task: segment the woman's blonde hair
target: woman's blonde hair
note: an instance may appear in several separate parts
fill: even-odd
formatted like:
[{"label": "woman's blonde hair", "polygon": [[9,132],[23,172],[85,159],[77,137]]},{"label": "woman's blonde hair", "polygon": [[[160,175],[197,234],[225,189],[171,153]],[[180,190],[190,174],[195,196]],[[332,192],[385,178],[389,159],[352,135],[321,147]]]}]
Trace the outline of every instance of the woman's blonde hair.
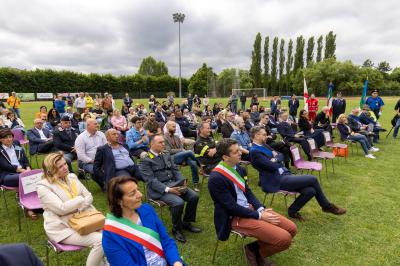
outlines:
[{"label": "woman's blonde hair", "polygon": [[57,180],[56,174],[59,170],[56,165],[63,157],[64,153],[60,151],[56,152],[48,154],[45,158],[42,164],[43,172],[43,178],[47,179],[49,183],[53,183]]},{"label": "woman's blonde hair", "polygon": [[348,117],[344,114],[340,114],[336,121],[337,123],[341,123],[340,122],[342,119]]}]

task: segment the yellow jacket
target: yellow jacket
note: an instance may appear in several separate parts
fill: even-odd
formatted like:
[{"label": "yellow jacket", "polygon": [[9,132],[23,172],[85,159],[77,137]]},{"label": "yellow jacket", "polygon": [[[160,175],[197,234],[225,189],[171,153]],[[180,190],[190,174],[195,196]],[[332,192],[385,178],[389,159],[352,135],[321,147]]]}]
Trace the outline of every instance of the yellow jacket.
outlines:
[{"label": "yellow jacket", "polygon": [[10,107],[11,108],[19,108],[20,104],[20,98],[12,96],[11,96],[7,99],[7,103]]},{"label": "yellow jacket", "polygon": [[94,101],[92,97],[91,96],[88,96],[84,97],[84,98],[86,102],[86,108],[92,108],[94,103]]}]

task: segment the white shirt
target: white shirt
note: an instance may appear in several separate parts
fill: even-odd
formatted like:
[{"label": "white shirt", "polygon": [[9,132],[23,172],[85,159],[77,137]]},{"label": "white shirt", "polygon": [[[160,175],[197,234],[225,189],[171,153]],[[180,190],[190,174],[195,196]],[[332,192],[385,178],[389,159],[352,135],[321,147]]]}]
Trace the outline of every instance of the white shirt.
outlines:
[{"label": "white shirt", "polygon": [[19,162],[15,151],[14,146],[8,147],[4,145],[2,145],[3,149],[5,150],[7,154],[10,159],[12,165],[19,167],[21,167],[20,163]]},{"label": "white shirt", "polygon": [[78,97],[77,99],[76,97],[75,103],[75,107],[78,108],[85,108],[86,106],[86,102],[85,98],[82,98]]},{"label": "white shirt", "polygon": [[36,129],[39,133],[41,139],[43,140],[47,140],[48,138],[44,135],[43,130],[44,129],[40,129],[36,128]]},{"label": "white shirt", "polygon": [[86,130],[80,134],[75,141],[75,147],[77,154],[78,160],[82,161],[84,163],[89,163],[89,162],[94,160],[96,152],[98,147],[107,144],[107,141],[105,136],[103,132],[99,131],[92,135]]},{"label": "white shirt", "polygon": [[[156,253],[149,249],[144,246],[143,247],[147,265],[158,266],[166,266],[167,264],[166,260],[162,257]],[[138,225],[143,226],[141,220],[139,216],[137,223]]]},{"label": "white shirt", "polygon": [[[174,135],[178,137],[180,139],[184,138],[184,137],[180,128],[179,124],[175,122],[176,126],[176,130]],[[163,130],[164,134],[165,134],[169,133],[167,128],[166,125],[166,123],[163,128]]]}]

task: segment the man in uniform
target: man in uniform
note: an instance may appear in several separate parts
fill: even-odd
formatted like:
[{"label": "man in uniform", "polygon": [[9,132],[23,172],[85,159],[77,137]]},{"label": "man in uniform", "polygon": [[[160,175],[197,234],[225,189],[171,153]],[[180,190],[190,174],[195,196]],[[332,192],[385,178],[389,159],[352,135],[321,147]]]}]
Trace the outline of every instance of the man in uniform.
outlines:
[{"label": "man in uniform", "polygon": [[341,114],[345,113],[346,107],[346,101],[343,97],[342,99],[342,94],[340,91],[337,93],[337,97],[333,100],[332,105],[332,113],[333,111],[332,123],[336,123],[337,117]]},{"label": "man in uniform", "polygon": [[384,104],[383,100],[378,95],[378,90],[374,89],[376,90],[373,90],[370,97],[366,100],[366,104],[369,106],[370,110],[374,112],[375,115],[377,120],[378,120],[382,113],[383,108]]},{"label": "man in uniform", "polygon": [[[182,228],[194,233],[198,233],[202,230],[190,224],[195,221],[198,201],[199,197],[197,193],[187,187],[186,180],[179,171],[172,156],[168,153],[164,153],[165,147],[165,141],[163,135],[155,135],[150,138],[150,151],[147,156],[141,160],[140,169],[141,174],[147,185],[147,189],[148,197],[154,200],[159,200],[166,203],[170,208],[173,226],[172,233],[175,239],[181,242],[186,242],[186,238],[182,232]],[[187,202],[184,215],[183,213],[185,202]]]},{"label": "man in uniform", "polygon": [[196,156],[202,165],[204,165],[203,169],[206,174],[209,174],[214,167],[220,162],[220,158],[217,154],[216,149],[216,143],[211,134],[211,130],[210,123],[206,122],[202,122],[200,125],[198,138],[194,146],[194,151]]}]

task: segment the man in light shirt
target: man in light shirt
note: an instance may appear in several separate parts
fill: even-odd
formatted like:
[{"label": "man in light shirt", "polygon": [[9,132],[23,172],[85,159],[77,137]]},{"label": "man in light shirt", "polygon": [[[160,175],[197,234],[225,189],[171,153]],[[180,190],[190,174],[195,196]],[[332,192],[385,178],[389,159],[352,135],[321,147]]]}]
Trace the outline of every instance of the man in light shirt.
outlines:
[{"label": "man in light shirt", "polygon": [[99,125],[95,119],[87,119],[86,124],[87,122],[87,129],[78,136],[75,141],[75,148],[77,155],[79,168],[83,169],[86,172],[93,174],[93,165],[97,148],[101,146],[106,144],[107,142],[106,138],[103,132],[99,131]]},{"label": "man in light shirt", "polygon": [[82,92],[80,92],[79,95],[80,96],[76,98],[75,103],[74,103],[77,110],[77,113],[78,111],[81,115],[83,113],[84,109],[86,106],[86,101],[84,97],[84,93]]}]

